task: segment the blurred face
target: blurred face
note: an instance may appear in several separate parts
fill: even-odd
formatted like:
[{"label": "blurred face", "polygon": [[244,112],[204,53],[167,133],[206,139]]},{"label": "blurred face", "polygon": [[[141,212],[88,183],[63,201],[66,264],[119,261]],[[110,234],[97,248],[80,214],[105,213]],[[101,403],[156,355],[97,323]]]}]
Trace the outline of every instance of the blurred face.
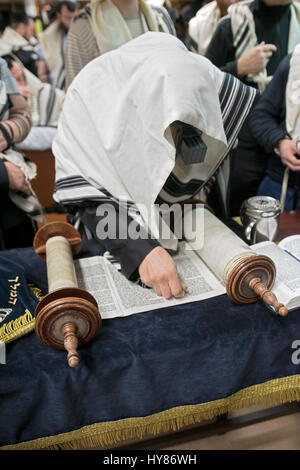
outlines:
[{"label": "blurred face", "polygon": [[57,14],[57,19],[61,24],[64,30],[67,31],[69,30],[71,23],[74,17],[78,14],[78,10],[76,10],[73,12],[69,11],[67,7],[64,5],[63,5],[60,12],[58,13]]},{"label": "blurred face", "polygon": [[32,37],[36,36],[35,35],[35,27],[33,19],[30,19],[27,25],[25,25],[24,33],[24,37],[28,40]]},{"label": "blurred face", "polygon": [[30,18],[28,24],[23,23],[19,23],[16,29],[16,31],[28,41],[30,40],[30,38],[35,36],[35,27],[33,19]]}]

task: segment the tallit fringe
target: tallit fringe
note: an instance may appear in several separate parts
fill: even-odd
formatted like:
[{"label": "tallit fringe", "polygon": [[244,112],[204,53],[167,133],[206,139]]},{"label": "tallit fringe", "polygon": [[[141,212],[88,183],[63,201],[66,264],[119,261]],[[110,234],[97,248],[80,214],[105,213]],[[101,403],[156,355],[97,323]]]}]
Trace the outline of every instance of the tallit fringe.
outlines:
[{"label": "tallit fringe", "polygon": [[0,341],[6,343],[7,343],[15,339],[28,333],[34,329],[35,323],[35,319],[32,315],[28,309],[25,309],[25,314],[20,317],[16,319],[11,321],[0,328]]},{"label": "tallit fringe", "polygon": [[141,418],[130,418],[112,422],[99,423],[84,427],[78,430],[66,433],[2,447],[1,450],[72,450],[98,448],[108,448],[127,440],[138,440],[146,437],[150,438],[159,434],[179,430],[187,426],[213,419],[220,415],[241,409],[257,405],[272,406],[300,400],[300,375],[296,375],[273,380],[263,384],[255,385],[239,391],[229,397],[222,399],[202,404],[182,406]]},{"label": "tallit fringe", "polygon": [[[0,327],[0,341],[6,343],[14,340],[30,332],[34,329],[35,325],[35,319],[29,310],[25,308],[25,314],[18,318]],[[32,291],[38,300],[41,300],[43,297],[41,293],[41,289],[32,284],[28,284],[29,289]]]}]

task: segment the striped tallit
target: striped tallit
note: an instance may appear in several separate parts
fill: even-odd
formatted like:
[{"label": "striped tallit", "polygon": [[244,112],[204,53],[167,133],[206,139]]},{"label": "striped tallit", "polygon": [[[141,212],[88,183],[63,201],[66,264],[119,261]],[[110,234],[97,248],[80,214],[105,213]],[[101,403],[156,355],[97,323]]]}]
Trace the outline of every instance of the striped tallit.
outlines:
[{"label": "striped tallit", "polygon": [[24,68],[26,83],[33,95],[28,101],[32,110],[32,120],[33,126],[57,126],[58,121],[62,108],[65,96],[65,92],[47,83],[42,82],[33,74],[28,69]]},{"label": "striped tallit", "polygon": [[[181,41],[173,36],[160,33],[147,33],[93,61],[80,72],[69,88],[53,146],[56,163],[56,175],[55,200],[64,205],[76,208],[81,205],[98,204],[111,200],[117,203],[121,202],[137,209],[144,221],[148,220],[154,203],[160,200],[170,202],[182,201],[199,191],[223,163],[232,146],[256,96],[256,90],[243,84],[231,75],[224,74],[206,59],[187,50]],[[178,161],[169,125],[177,119],[200,129],[207,148],[205,163],[182,166]],[[111,107],[113,101],[117,104]]]},{"label": "striped tallit", "polygon": [[[23,153],[15,150],[12,145],[0,153],[0,160],[12,163],[21,169],[25,176],[29,187],[32,193],[30,196],[24,196],[21,192],[10,190],[8,194],[13,203],[22,210],[27,213],[28,216],[34,220],[41,222],[43,221],[42,211],[42,207],[30,184],[31,180],[36,177],[36,164],[26,159]],[[9,99],[6,89],[5,81],[1,80],[0,76],[0,115],[2,124],[8,123],[11,118],[11,111],[8,117],[8,110],[9,106],[7,106]],[[17,124],[22,134],[22,128],[28,128],[28,123],[22,124],[23,115],[20,122]],[[14,138],[14,142],[16,142],[16,132]],[[24,137],[27,135],[23,133]],[[25,118],[26,122],[27,118]]]},{"label": "striped tallit", "polygon": [[42,50],[43,56],[53,77],[54,81],[54,85],[56,88],[63,89],[65,88],[65,63],[63,45],[63,40],[62,36],[63,34],[59,21],[56,20],[51,24],[39,35],[38,39]]},{"label": "striped tallit", "polygon": [[[115,15],[120,22],[123,31],[126,31],[126,35],[121,37],[117,34],[117,39],[111,37],[110,29],[108,29],[108,34],[110,39],[106,40],[104,36],[102,47],[100,38],[97,42],[95,34],[95,23],[92,18],[91,6],[87,5],[73,21],[68,34],[67,44],[67,48],[65,56],[66,78],[66,87],[68,88],[72,81],[82,68],[94,59],[110,49],[115,49],[132,38],[129,30],[116,7],[112,5],[113,19],[109,20],[114,22]],[[173,23],[167,11],[163,8],[147,5],[142,13],[143,27],[145,32],[151,31],[153,27],[155,31],[165,32],[176,35]],[[93,11],[96,12],[99,2],[93,4]],[[150,24],[146,21],[150,16],[150,11],[152,20]],[[147,17],[143,15],[144,11],[148,12]],[[102,7],[109,4],[103,2]],[[118,23],[117,30],[120,28]]]},{"label": "striped tallit", "polygon": [[189,22],[188,26],[189,34],[193,41],[198,53],[202,55],[205,55],[206,50],[214,33],[218,23],[221,18],[221,12],[216,1],[214,0],[207,4],[202,7],[197,13]]},{"label": "striped tallit", "polygon": [[286,90],[286,127],[287,131],[292,138],[296,140],[299,139],[300,141],[300,43],[295,49],[292,55],[290,63],[290,68],[288,80]]}]

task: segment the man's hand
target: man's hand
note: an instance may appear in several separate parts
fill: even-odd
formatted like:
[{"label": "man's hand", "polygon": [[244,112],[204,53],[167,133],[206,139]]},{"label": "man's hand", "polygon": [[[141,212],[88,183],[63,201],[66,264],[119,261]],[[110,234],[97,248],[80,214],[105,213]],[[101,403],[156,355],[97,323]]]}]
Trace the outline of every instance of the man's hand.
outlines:
[{"label": "man's hand", "polygon": [[26,99],[32,98],[33,96],[33,94],[27,85],[24,85],[18,84],[18,87],[21,95]]},{"label": "man's hand", "polygon": [[251,74],[256,74],[262,71],[266,66],[269,60],[272,55],[277,49],[275,45],[271,44],[266,44],[263,42],[253,48],[238,59],[237,66],[237,71],[238,75],[243,76]]},{"label": "man's hand", "polygon": [[174,297],[183,297],[185,292],[188,289],[182,283],[178,274],[176,265],[172,258],[164,248],[160,247],[156,247],[145,257],[139,267],[139,271],[140,277],[143,283],[150,287],[152,287],[159,296],[163,296],[167,299]]},{"label": "man's hand", "polygon": [[8,174],[9,182],[9,186],[10,190],[16,191],[20,191],[28,195],[28,196],[32,194],[27,183],[25,176],[23,172],[19,167],[14,164],[10,162],[5,162],[4,164],[6,167]]},{"label": "man's hand", "polygon": [[288,167],[293,171],[300,171],[300,159],[297,158],[297,156],[300,157],[300,152],[297,148],[297,144],[295,141],[288,139],[284,139],[279,142],[279,146],[280,157],[283,164],[283,165]]}]

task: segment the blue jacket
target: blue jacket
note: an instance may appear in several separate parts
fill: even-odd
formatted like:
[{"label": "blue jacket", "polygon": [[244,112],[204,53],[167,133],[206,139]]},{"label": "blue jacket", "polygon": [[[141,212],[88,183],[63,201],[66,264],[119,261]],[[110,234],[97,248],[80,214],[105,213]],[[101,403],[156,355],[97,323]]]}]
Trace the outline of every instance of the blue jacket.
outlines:
[{"label": "blue jacket", "polygon": [[[258,103],[249,115],[249,125],[253,135],[257,141],[265,150],[269,157],[267,171],[269,177],[278,182],[282,182],[284,167],[279,156],[273,151],[280,140],[284,138],[287,134],[285,122],[286,114],[286,106],[285,95],[289,72],[289,68],[291,55],[287,55],[281,62],[274,75],[272,80],[261,97]],[[289,184],[293,185],[295,178],[295,172],[290,172]]]}]

